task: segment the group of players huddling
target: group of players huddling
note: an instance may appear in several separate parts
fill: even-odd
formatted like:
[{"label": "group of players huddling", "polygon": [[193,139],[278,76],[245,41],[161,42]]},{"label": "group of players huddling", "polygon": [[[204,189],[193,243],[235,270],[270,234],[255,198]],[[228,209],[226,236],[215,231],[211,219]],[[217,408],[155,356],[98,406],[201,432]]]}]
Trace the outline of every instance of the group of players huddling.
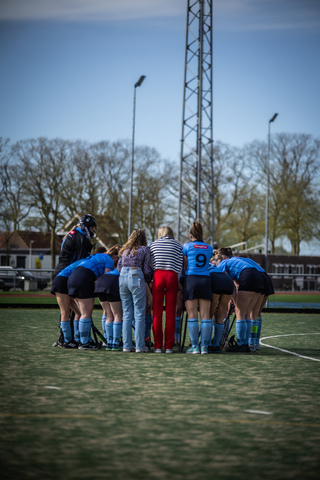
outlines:
[{"label": "group of players huddling", "polygon": [[[159,227],[157,239],[148,246],[145,231],[136,228],[122,247],[115,245],[107,250],[100,246],[91,254],[92,246],[91,239],[95,235],[97,223],[92,215],[86,213],[63,239],[58,265],[54,272],[51,293],[55,295],[60,309],[61,346],[68,349],[97,350],[101,348],[101,343],[91,339],[92,319],[95,298],[98,297],[103,310],[102,321],[103,334],[106,351],[146,353],[151,350],[150,329],[152,328],[154,353],[172,353],[179,340],[181,328],[181,311],[186,310],[190,344],[186,351],[187,354],[204,354],[221,352],[231,305],[236,315],[236,340],[225,344],[227,352],[243,353],[258,351],[262,323],[261,312],[268,298],[274,291],[270,277],[258,264],[249,258],[234,256],[231,248],[220,248],[214,251],[212,246],[204,242],[201,223],[194,221],[190,229],[190,241],[182,245],[174,238],[173,230],[167,226]],[[73,318],[70,322],[70,310],[74,312]],[[165,309],[165,319],[163,332],[163,313]]]}]

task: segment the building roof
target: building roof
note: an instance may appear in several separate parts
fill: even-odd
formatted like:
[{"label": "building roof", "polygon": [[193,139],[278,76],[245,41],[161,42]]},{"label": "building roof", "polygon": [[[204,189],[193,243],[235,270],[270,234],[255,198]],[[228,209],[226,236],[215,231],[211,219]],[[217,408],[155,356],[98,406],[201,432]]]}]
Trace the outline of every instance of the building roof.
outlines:
[{"label": "building roof", "polygon": [[[50,251],[50,244],[51,234],[39,232],[18,230],[14,232],[0,232],[0,250],[15,249],[20,250],[24,250],[29,249],[31,244],[33,250],[40,250],[44,251],[46,250]],[[60,235],[55,235],[55,253],[59,254],[63,237]]]}]

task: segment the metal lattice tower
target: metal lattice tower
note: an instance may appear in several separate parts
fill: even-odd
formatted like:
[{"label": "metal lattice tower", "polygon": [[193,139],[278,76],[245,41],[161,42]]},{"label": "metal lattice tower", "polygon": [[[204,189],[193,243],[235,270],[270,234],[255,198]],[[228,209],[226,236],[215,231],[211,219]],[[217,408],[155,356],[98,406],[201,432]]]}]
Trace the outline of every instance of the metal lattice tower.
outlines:
[{"label": "metal lattice tower", "polygon": [[212,0],[188,0],[186,35],[183,108],[181,150],[178,225],[178,239],[183,242],[189,239],[189,227],[196,218],[202,223],[206,240],[213,244],[214,239],[213,212],[213,84],[212,80],[213,66],[212,41],[213,32],[212,23]]}]

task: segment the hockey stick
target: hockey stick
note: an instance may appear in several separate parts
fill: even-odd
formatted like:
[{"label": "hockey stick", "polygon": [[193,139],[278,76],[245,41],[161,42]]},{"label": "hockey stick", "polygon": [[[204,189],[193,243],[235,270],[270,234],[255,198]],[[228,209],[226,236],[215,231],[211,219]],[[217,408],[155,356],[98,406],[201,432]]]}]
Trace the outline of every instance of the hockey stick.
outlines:
[{"label": "hockey stick", "polygon": [[[92,320],[91,329],[92,327],[92,329],[95,341],[95,343],[99,344],[101,342],[99,342],[97,337],[99,337],[102,341],[104,343],[107,345],[107,341],[100,331],[99,330],[94,324]],[[101,347],[101,344],[100,345]]]},{"label": "hockey stick", "polygon": [[178,343],[178,350],[180,353],[183,352],[184,347],[185,343],[187,327],[187,322],[188,318],[184,305],[181,315],[181,320],[179,336]]},{"label": "hockey stick", "polygon": [[229,335],[234,323],[235,319],[235,314],[230,328],[229,327],[229,322],[230,316],[234,311],[234,307],[235,309],[233,302],[230,302],[230,305],[227,314],[227,316],[224,322],[224,328],[220,342],[219,348],[220,352],[223,348],[228,339]]}]

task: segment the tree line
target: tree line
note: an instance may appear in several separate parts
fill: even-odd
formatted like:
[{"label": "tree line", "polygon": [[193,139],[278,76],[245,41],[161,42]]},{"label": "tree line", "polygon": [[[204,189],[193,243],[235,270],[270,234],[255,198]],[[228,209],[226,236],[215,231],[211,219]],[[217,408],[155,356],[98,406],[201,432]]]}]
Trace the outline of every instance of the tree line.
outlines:
[{"label": "tree line", "polygon": [[[109,243],[125,243],[127,239],[131,165],[131,144],[128,140],[93,143],[43,138],[24,140],[12,143],[7,139],[0,138],[0,228],[8,232],[23,229],[29,229],[51,233],[51,250],[54,264],[54,241],[56,233],[77,214],[91,213],[98,219],[98,236],[102,234],[107,238]],[[309,241],[319,236],[320,216],[319,186],[320,182],[320,139],[304,134],[288,134],[282,133],[272,136],[270,155],[269,210],[269,233],[270,249],[273,254],[276,250],[276,242],[285,238],[290,241],[292,254],[299,254],[301,241]],[[254,141],[240,149],[220,142],[214,144],[213,178],[215,241],[218,245],[230,245],[246,241],[248,247],[263,243],[265,232],[265,217],[267,162],[267,142]],[[162,159],[156,149],[146,146],[135,148],[135,158],[132,223],[133,227],[145,228],[150,241],[156,238],[158,227],[169,223],[176,231],[179,189],[179,163]],[[204,176],[202,188],[202,216],[210,215],[211,189]],[[210,159],[203,158],[203,169],[210,168]],[[191,171],[188,180],[194,182]]]}]

